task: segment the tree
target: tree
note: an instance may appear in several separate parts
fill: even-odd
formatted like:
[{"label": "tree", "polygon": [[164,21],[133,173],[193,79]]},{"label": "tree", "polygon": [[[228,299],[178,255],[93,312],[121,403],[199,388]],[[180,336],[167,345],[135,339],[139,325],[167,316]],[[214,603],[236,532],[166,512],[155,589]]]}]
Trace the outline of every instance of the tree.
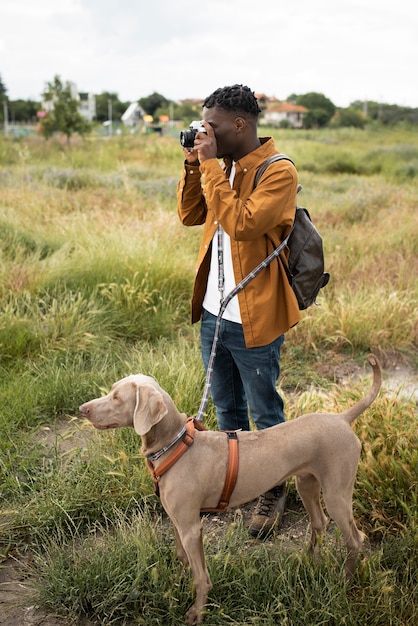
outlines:
[{"label": "tree", "polygon": [[413,124],[418,124],[418,108],[408,107],[384,103],[380,103],[373,101],[363,101],[357,100],[351,103],[350,108],[363,111],[368,120],[379,122],[385,125],[395,125],[400,123]]},{"label": "tree", "polygon": [[326,126],[332,118],[336,110],[335,105],[327,97],[320,93],[312,92],[303,95],[298,95],[296,104],[304,106],[308,109],[308,113],[304,117],[304,127],[309,128],[320,128]]},{"label": "tree", "polygon": [[1,74],[0,75],[0,97],[2,100],[6,98],[7,100],[6,92],[7,94],[7,89],[2,79]]},{"label": "tree", "polygon": [[47,88],[43,94],[44,101],[52,104],[51,108],[46,114],[42,121],[42,133],[46,139],[52,136],[54,132],[61,132],[66,135],[68,146],[74,133],[78,133],[83,136],[91,130],[91,126],[82,116],[78,110],[78,101],[72,96],[70,83],[66,81],[65,86],[59,76],[55,76],[54,81],[47,84]]},{"label": "tree", "polygon": [[180,104],[173,104],[173,118],[176,120],[182,120],[187,125],[194,120],[200,120],[202,117],[202,107],[198,106],[194,103],[189,101],[185,101]]},{"label": "tree", "polygon": [[169,101],[165,97],[155,91],[154,93],[146,97],[139,99],[139,103],[141,107],[145,110],[148,115],[154,116],[157,110],[165,108],[169,106]]},{"label": "tree", "polygon": [[96,113],[97,121],[103,122],[109,119],[109,103],[111,104],[112,110],[112,119],[120,119],[123,114],[128,107],[130,103],[120,101],[117,93],[111,92],[103,92],[99,95],[96,95]]},{"label": "tree", "polygon": [[4,83],[3,83],[1,75],[0,76],[0,121],[4,122],[4,109],[5,109],[7,105],[3,106],[3,102],[8,100],[7,93],[7,89]]},{"label": "tree", "polygon": [[331,125],[335,127],[352,127],[364,129],[366,122],[366,118],[362,112],[358,110],[353,107],[348,108],[344,108],[338,109],[336,113],[331,122]]},{"label": "tree", "polygon": [[9,116],[12,123],[16,122],[31,123],[35,122],[36,118],[37,110],[39,110],[39,103],[31,100],[25,100],[19,99],[12,101],[10,99],[8,103],[9,107]]}]

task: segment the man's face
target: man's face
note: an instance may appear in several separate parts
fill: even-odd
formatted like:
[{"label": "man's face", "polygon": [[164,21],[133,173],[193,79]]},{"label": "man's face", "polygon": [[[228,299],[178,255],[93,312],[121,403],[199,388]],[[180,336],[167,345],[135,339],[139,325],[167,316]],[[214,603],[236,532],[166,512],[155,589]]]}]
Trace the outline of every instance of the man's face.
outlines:
[{"label": "man's face", "polygon": [[217,158],[222,158],[228,156],[232,158],[239,145],[239,134],[235,122],[238,116],[236,112],[227,110],[217,106],[209,108],[203,107],[203,120],[210,124],[213,129],[216,138],[217,148]]}]

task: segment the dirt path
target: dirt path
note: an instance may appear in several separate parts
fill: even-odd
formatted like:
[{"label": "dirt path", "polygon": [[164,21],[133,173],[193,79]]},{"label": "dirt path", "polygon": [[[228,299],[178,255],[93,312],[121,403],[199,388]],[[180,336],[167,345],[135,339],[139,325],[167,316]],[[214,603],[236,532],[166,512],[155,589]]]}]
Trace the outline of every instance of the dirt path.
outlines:
[{"label": "dirt path", "polygon": [[70,622],[59,619],[44,612],[35,607],[31,601],[31,594],[26,577],[21,566],[13,560],[9,559],[0,565],[0,624],[6,626],[69,626]]}]

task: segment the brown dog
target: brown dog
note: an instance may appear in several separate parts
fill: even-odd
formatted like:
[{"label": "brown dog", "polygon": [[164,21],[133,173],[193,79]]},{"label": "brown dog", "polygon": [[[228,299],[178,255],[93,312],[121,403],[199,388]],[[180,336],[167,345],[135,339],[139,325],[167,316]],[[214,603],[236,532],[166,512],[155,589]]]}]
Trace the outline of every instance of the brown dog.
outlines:
[{"label": "brown dog", "polygon": [[[296,485],[311,522],[311,536],[308,549],[313,550],[317,538],[327,526],[328,520],[320,504],[321,489],[328,512],[339,528],[345,540],[348,554],[346,571],[348,578],[352,576],[364,536],[357,528],[353,518],[352,503],[353,488],[360,455],[361,444],[349,425],[375,400],[381,386],[382,376],[380,364],[374,355],[369,355],[368,360],[373,369],[373,385],[368,394],[351,408],[340,414],[311,413],[268,429],[238,433],[239,447],[239,468],[235,488],[230,499],[230,506],[236,506],[254,499],[292,475],[296,475]],[[193,444],[159,480],[161,501],[174,526],[178,556],[183,564],[190,565],[196,590],[196,600],[186,615],[186,624],[191,625],[202,623],[203,612],[211,586],[203,551],[200,510],[217,506],[224,484],[228,461],[228,445],[225,433],[216,431],[196,431],[193,435]],[[184,431],[188,416],[179,412],[170,397],[152,378],[142,375],[131,375],[115,383],[108,395],[83,404],[79,410],[96,428],[103,429],[130,426],[142,437],[142,453],[148,457],[161,450],[161,456],[152,463],[158,475],[158,468],[181,443],[176,437]]]}]

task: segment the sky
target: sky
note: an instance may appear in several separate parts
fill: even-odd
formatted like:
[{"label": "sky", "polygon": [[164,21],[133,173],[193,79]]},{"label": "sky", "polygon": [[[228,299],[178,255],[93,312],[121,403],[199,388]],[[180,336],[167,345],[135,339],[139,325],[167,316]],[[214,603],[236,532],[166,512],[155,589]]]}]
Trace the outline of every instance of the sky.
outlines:
[{"label": "sky", "polygon": [[418,108],[418,11],[413,0],[223,0],[211,0],[201,3],[190,0],[38,0],[0,0],[0,75],[10,100],[29,99],[39,101],[46,85],[57,75],[64,81],[74,81],[79,91],[99,94],[105,91],[117,93],[121,101],[135,101],[156,91],[172,101],[205,97],[219,87],[238,83],[247,85],[256,93],[285,100],[292,94],[322,93],[337,106],[344,107],[357,100],[369,100]]}]

